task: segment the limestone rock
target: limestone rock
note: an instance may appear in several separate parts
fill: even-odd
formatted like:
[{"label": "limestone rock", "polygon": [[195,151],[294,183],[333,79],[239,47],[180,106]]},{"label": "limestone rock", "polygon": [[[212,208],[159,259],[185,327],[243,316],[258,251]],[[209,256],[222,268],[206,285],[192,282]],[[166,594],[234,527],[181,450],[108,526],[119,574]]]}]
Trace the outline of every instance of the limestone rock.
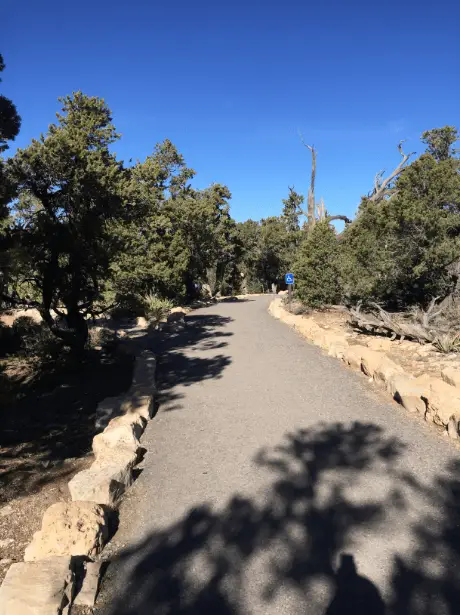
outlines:
[{"label": "limestone rock", "polygon": [[113,451],[123,450],[132,453],[137,453],[140,448],[140,443],[136,433],[137,428],[135,423],[117,424],[114,426],[110,423],[103,432],[94,436],[92,445],[93,451],[96,458],[103,457],[110,458]]},{"label": "limestone rock", "polygon": [[69,604],[72,598],[74,579],[71,569],[71,557],[53,557],[39,562],[27,562],[15,563],[9,568],[0,590],[0,615],[60,615]]},{"label": "limestone rock", "polygon": [[376,383],[383,385],[386,389],[390,391],[391,387],[392,379],[398,375],[405,373],[402,367],[387,357],[383,356],[379,364],[376,368],[373,376]]},{"label": "limestone rock", "polygon": [[450,366],[444,368],[441,373],[442,379],[448,384],[455,387],[460,388],[460,369]]},{"label": "limestone rock", "polygon": [[81,501],[72,502],[58,502],[47,509],[43,517],[41,530],[35,533],[32,542],[25,550],[24,561],[30,561],[42,560],[52,556],[84,556],[92,558],[101,551],[108,537],[107,515],[103,508],[96,503]]},{"label": "limestone rock", "polygon": [[102,562],[87,562],[85,565],[85,572],[81,587],[75,597],[74,604],[78,606],[84,606],[93,607],[95,603],[99,587],[100,575]]},{"label": "limestone rock", "polygon": [[184,323],[185,321],[185,311],[179,310],[174,310],[169,313],[166,319],[168,323],[175,323],[180,322]]},{"label": "limestone rock", "polygon": [[133,430],[136,438],[139,439],[142,435],[146,425],[147,421],[142,415],[136,412],[129,411],[125,413],[112,419],[111,420],[105,430],[113,429],[117,427],[124,426],[130,426]]},{"label": "limestone rock", "polygon": [[92,464],[90,468],[75,475],[68,484],[71,495],[73,501],[86,501],[93,502],[115,508],[126,490],[133,483],[133,469],[137,462],[137,454],[127,452],[119,451],[113,453],[110,458],[103,457]]},{"label": "limestone rock", "polygon": [[325,350],[327,350],[334,344],[346,344],[346,340],[345,336],[339,334],[339,333],[321,328],[321,332],[316,333],[316,338],[313,342],[320,346]]},{"label": "limestone rock", "polygon": [[372,337],[366,342],[367,347],[373,350],[378,351],[383,351],[387,352],[391,349],[394,343],[390,338],[384,337]]},{"label": "limestone rock", "polygon": [[138,317],[136,323],[137,327],[142,328],[147,328],[149,323],[145,317]]},{"label": "limestone rock", "polygon": [[361,367],[363,372],[368,376],[373,377],[377,369],[381,363],[384,357],[384,354],[375,350],[370,349],[372,348],[363,347],[361,351]]},{"label": "limestone rock", "polygon": [[328,351],[328,355],[339,359],[343,359],[346,352],[348,348],[348,342],[344,339],[340,341],[338,340],[332,342],[329,346]]},{"label": "limestone rock", "polygon": [[344,361],[349,365],[357,369],[361,369],[361,359],[363,350],[367,350],[367,348],[361,345],[350,345],[344,354]]},{"label": "limestone rock", "polygon": [[425,395],[427,404],[427,414],[432,417],[433,422],[444,426],[448,425],[449,419],[453,416],[460,418],[460,390],[450,385],[438,378],[434,378],[428,375],[418,376],[417,380],[421,385],[426,387]]},{"label": "limestone rock", "polygon": [[191,308],[189,307],[175,306],[177,307],[173,307],[170,311],[170,313],[181,313],[185,315],[186,315],[191,312]]},{"label": "limestone rock", "polygon": [[447,428],[448,435],[453,439],[457,439],[459,438],[458,427],[458,422],[454,416],[452,416],[449,420]]},{"label": "limestone rock", "polygon": [[423,400],[426,393],[426,388],[418,383],[417,380],[403,373],[396,373],[391,379],[389,389],[395,400],[410,412],[416,412],[425,415],[426,407],[426,402]]},{"label": "limestone rock", "polygon": [[154,354],[150,351],[144,349],[136,359],[133,378],[133,385],[148,385],[153,386],[155,381],[156,365],[156,359]]},{"label": "limestone rock", "polygon": [[124,397],[121,396],[117,397],[110,397],[106,398],[99,403],[96,409],[96,422],[95,420],[96,431],[102,431],[109,423],[111,419],[122,414],[123,413],[122,406],[124,402]]}]

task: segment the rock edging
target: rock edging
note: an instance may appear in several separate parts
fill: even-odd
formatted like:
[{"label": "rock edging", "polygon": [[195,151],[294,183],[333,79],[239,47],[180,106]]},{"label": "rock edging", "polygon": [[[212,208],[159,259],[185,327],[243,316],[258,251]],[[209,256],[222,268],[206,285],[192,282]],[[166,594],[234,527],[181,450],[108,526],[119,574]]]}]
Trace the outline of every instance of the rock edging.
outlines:
[{"label": "rock edging", "polygon": [[[0,589],[0,615],[63,615],[69,612],[73,603],[89,605],[94,604],[98,588],[100,565],[92,560],[100,554],[109,536],[109,519],[124,493],[134,480],[133,471],[141,456],[140,438],[148,422],[154,416],[156,359],[152,352],[144,349],[136,359],[132,384],[128,392],[119,397],[108,398],[99,404],[96,413],[96,431],[100,432],[93,439],[93,451],[95,459],[90,468],[75,475],[69,483],[72,501],[55,503],[44,512],[41,530],[35,533],[32,541],[25,551],[24,562],[12,564]],[[74,591],[81,580],[79,592]]]},{"label": "rock edging", "polygon": [[442,379],[426,375],[416,377],[404,371],[402,367],[389,358],[384,351],[372,349],[359,344],[349,344],[349,335],[330,331],[321,327],[311,317],[292,314],[285,309],[280,298],[275,298],[267,309],[271,315],[292,327],[310,342],[326,351],[329,356],[340,359],[349,366],[362,372],[384,389],[399,403],[409,411],[420,414],[426,421],[431,422],[445,429],[447,434],[454,439],[459,439],[460,413],[460,371],[450,367],[442,371]]}]

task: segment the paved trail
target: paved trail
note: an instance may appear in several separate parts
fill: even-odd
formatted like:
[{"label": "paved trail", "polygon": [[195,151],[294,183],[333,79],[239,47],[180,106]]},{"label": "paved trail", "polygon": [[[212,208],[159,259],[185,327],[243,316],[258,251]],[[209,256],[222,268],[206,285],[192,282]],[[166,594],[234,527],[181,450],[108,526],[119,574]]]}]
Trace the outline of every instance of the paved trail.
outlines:
[{"label": "paved trail", "polygon": [[142,472],[122,506],[116,543],[121,555],[108,569],[99,601],[98,615],[332,615],[342,614],[367,615],[385,612],[400,615],[453,615],[460,612],[460,478],[459,447],[373,390],[363,377],[345,369],[338,361],[327,357],[267,313],[268,297],[220,304],[191,313],[187,330],[165,340],[160,365],[161,407],[143,437],[148,452]]}]

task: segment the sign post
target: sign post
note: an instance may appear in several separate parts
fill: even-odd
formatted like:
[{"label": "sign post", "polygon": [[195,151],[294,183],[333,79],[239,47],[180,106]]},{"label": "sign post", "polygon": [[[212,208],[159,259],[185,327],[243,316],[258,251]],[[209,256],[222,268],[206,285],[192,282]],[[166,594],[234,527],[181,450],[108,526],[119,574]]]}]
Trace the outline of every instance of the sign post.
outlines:
[{"label": "sign post", "polygon": [[292,273],[286,273],[285,276],[285,282],[288,287],[288,295],[289,311],[291,311],[292,298],[292,294],[293,288],[295,281],[294,274]]}]

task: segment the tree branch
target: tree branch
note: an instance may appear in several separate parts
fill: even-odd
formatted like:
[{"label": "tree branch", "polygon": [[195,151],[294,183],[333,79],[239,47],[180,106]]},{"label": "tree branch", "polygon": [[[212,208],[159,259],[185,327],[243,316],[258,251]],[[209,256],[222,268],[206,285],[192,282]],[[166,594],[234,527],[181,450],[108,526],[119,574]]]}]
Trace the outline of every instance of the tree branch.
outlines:
[{"label": "tree branch", "polygon": [[0,292],[0,299],[15,306],[23,306],[40,309],[43,306],[38,302],[25,299],[17,298],[11,296]]},{"label": "tree branch", "polygon": [[390,194],[389,184],[396,178],[398,177],[405,167],[411,156],[415,155],[415,151],[405,155],[402,146],[405,140],[402,140],[398,145],[398,150],[402,157],[402,159],[398,165],[390,175],[383,180],[383,176],[384,170],[377,173],[374,179],[374,188],[368,200],[378,203]]},{"label": "tree branch", "polygon": [[344,215],[335,215],[331,216],[327,216],[326,219],[326,220],[328,223],[333,221],[336,220],[340,220],[344,222],[346,223],[344,224],[351,224],[352,222],[352,220],[346,216]]}]

